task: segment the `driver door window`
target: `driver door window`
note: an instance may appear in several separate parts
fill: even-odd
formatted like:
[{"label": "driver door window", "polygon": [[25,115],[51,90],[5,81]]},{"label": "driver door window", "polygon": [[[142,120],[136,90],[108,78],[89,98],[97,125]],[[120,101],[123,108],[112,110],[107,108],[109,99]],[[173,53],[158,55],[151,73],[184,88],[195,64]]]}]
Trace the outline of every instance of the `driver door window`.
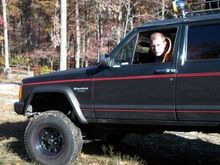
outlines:
[{"label": "driver door window", "polygon": [[[139,64],[156,63],[160,62],[163,63],[172,62],[172,57],[175,40],[177,31],[177,28],[172,28],[172,29],[158,30],[152,31],[148,31],[140,32],[138,37],[136,49],[134,55],[133,64]],[[164,53],[162,54],[161,61],[158,61],[155,57],[155,55],[151,49],[150,38],[153,33],[161,33],[165,38],[164,40],[166,44],[166,46],[164,50]],[[165,60],[166,58],[168,60]],[[162,60],[163,58],[164,60]]]}]

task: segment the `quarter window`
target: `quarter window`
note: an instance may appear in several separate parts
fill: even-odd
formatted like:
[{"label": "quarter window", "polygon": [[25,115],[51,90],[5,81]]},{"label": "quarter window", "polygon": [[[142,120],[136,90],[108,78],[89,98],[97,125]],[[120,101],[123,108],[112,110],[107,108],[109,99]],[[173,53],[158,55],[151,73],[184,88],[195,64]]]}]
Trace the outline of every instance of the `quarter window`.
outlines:
[{"label": "quarter window", "polygon": [[209,59],[213,59],[220,58],[220,25],[216,24],[212,24],[214,25],[195,26],[189,27],[188,36],[188,43],[187,56],[187,60],[196,60]]},{"label": "quarter window", "polygon": [[111,66],[115,67],[123,65],[127,65],[131,64],[134,50],[136,40],[136,36],[133,36],[129,41],[114,54],[111,59]]}]

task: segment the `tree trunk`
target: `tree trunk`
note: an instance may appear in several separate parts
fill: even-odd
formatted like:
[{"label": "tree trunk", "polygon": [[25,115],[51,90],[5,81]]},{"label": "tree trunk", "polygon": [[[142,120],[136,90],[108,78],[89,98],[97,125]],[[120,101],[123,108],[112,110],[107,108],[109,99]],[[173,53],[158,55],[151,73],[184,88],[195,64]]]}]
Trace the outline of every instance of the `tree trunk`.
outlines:
[{"label": "tree trunk", "polygon": [[[87,44],[87,38],[88,28],[86,28],[88,27],[84,28],[81,40],[82,40],[82,44],[81,57],[82,58],[81,65],[83,67],[85,67],[86,59],[86,54],[87,56],[86,52],[87,48],[86,42]],[[86,0],[83,1],[84,8],[84,12],[83,15],[84,13],[83,17],[85,22],[88,22],[88,17],[87,13],[88,7],[87,9],[87,4]]]},{"label": "tree trunk", "polygon": [[68,1],[64,0],[59,1],[61,2],[61,38],[60,55],[60,70],[66,70],[67,68],[67,2]]},{"label": "tree trunk", "polygon": [[118,44],[121,40],[122,32],[121,34],[122,20],[123,15],[122,6],[122,2],[121,1],[119,5],[119,9],[118,13],[119,11],[118,16],[118,22],[117,37],[117,42]]},{"label": "tree trunk", "polygon": [[99,57],[101,53],[100,50],[101,35],[101,13],[100,9],[101,11],[100,2],[97,2],[96,5],[96,40],[98,41],[97,45],[98,43],[97,47],[97,51],[98,59],[99,61]]},{"label": "tree trunk", "polygon": [[82,56],[81,66],[84,67],[85,53],[86,49],[85,51],[86,47],[86,38],[85,40],[86,36],[85,31],[84,34],[82,36],[82,54],[81,52]]},{"label": "tree trunk", "polygon": [[76,55],[75,59],[76,63],[76,68],[79,68],[80,66],[80,25],[79,18],[80,20],[79,15],[79,4],[78,0],[75,0],[75,13],[76,29]]},{"label": "tree trunk", "polygon": [[164,20],[165,18],[165,0],[162,0],[162,18],[160,19]]},{"label": "tree trunk", "polygon": [[4,48],[5,52],[4,50],[5,60],[5,71],[9,70],[10,69],[9,64],[9,55],[8,40],[8,35],[7,20],[7,5],[5,0],[2,0],[3,13],[4,29],[4,46],[5,50]]},{"label": "tree trunk", "polygon": [[126,21],[125,25],[124,34],[124,38],[126,36],[128,29],[129,22],[132,20],[130,19],[131,13],[131,1],[129,0],[127,2],[126,11],[127,9],[126,13],[127,11],[126,16],[126,18],[125,23]]}]

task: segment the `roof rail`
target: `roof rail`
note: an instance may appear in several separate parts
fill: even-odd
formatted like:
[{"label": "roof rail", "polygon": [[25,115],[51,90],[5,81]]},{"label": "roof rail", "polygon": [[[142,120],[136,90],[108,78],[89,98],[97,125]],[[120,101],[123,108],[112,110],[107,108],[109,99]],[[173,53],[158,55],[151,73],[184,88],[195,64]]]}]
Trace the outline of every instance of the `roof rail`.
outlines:
[{"label": "roof rail", "polygon": [[196,15],[206,15],[220,13],[220,0],[199,0],[196,2],[192,0],[173,0],[173,8],[174,12],[177,14],[177,17],[188,17]]},{"label": "roof rail", "polygon": [[192,3],[190,5],[190,9],[189,13],[192,14],[197,14],[195,15],[200,14],[198,15],[211,14],[220,13],[220,0],[204,0],[200,2]]}]

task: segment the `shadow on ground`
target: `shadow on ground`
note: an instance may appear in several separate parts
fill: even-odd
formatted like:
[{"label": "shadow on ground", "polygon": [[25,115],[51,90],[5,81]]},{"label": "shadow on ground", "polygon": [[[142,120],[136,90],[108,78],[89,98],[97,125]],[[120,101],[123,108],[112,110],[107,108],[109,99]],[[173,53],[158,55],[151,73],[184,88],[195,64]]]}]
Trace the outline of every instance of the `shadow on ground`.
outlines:
[{"label": "shadow on ground", "polygon": [[102,147],[104,145],[111,145],[115,148],[114,152],[118,152],[132,156],[136,155],[136,156],[141,158],[145,163],[143,164],[152,165],[211,165],[220,165],[220,145],[218,145],[203,141],[199,139],[193,140],[188,139],[178,136],[171,134],[154,134],[142,135],[144,136],[134,134],[130,134],[125,136],[121,142],[115,142],[113,145],[105,142],[97,141],[90,143],[84,145],[83,152],[87,154],[94,154],[94,150],[90,150],[93,148],[96,148],[96,154],[103,154]]},{"label": "shadow on ground", "polygon": [[[94,141],[84,144],[82,152],[86,154],[93,155],[103,155],[103,146],[111,145],[114,149],[114,153],[120,152],[122,154],[128,154],[132,156],[136,155],[142,159],[148,165],[181,165],[185,164],[190,165],[220,165],[220,145],[218,145],[203,141],[198,139],[194,140],[187,139],[182,137],[171,134],[151,134],[143,135],[129,134],[124,137],[120,142],[116,140],[114,143],[109,143],[102,141]],[[9,150],[15,153],[23,159],[28,161],[29,159],[25,150],[23,137],[25,129],[27,122],[18,122],[16,123],[6,123],[0,124],[0,141],[3,139],[9,139],[14,138],[18,140],[12,140],[8,145]]]},{"label": "shadow on ground", "polygon": [[6,123],[0,124],[0,143],[1,141],[2,140],[7,139],[9,140],[7,148],[14,153],[15,153],[21,158],[24,160],[29,160],[29,159],[24,146],[24,133],[27,123],[25,120],[24,122],[20,122]]}]

